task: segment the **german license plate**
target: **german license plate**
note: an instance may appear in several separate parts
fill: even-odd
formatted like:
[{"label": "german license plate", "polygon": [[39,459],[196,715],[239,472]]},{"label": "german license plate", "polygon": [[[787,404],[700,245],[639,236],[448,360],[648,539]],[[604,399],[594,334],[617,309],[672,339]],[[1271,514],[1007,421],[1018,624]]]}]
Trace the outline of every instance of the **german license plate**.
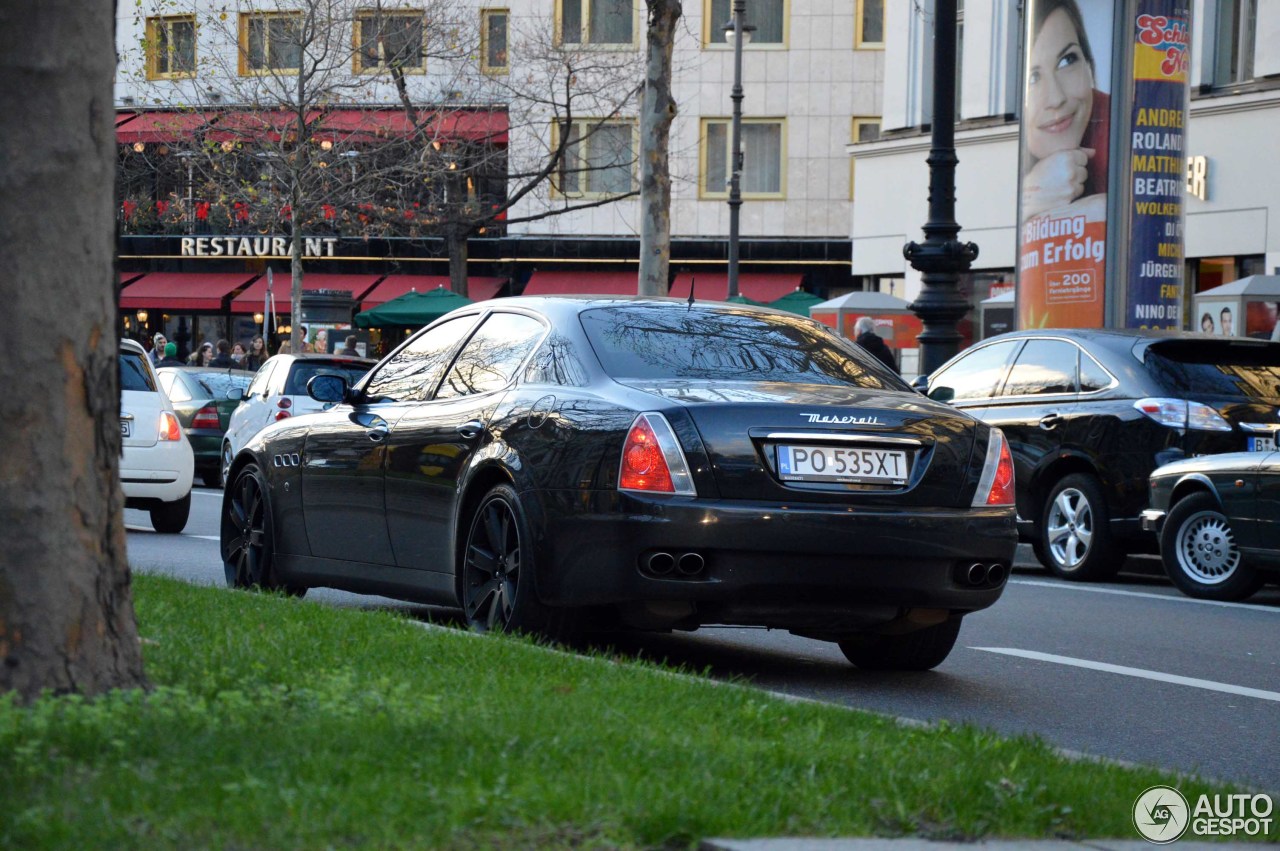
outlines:
[{"label": "german license plate", "polygon": [[1276,450],[1276,439],[1273,435],[1269,437],[1248,437],[1249,451],[1260,452],[1268,452]]},{"label": "german license plate", "polygon": [[908,473],[907,451],[892,449],[839,447],[808,445],[778,445],[777,450],[778,470],[780,478],[786,481],[805,481],[898,484],[905,484]]},{"label": "german license plate", "polygon": [[131,436],[131,421],[122,419],[120,422],[121,428],[121,433],[122,437],[127,437]]}]

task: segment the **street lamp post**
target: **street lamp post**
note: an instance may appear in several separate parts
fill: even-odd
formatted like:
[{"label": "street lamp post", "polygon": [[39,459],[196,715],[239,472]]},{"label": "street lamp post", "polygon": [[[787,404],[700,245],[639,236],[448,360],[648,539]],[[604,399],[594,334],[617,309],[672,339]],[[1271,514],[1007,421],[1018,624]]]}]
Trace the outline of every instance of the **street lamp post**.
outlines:
[{"label": "street lamp post", "polygon": [[742,65],[743,49],[755,27],[745,23],[745,0],[732,0],[731,17],[725,28],[726,41],[732,43],[734,54],[734,67],[733,86],[731,91],[732,109],[729,195],[728,200],[730,216],[728,271],[728,297],[733,298],[739,295],[740,218],[741,198],[741,176],[743,168],[743,154],[741,141],[742,103],[744,96],[742,84]]},{"label": "street lamp post", "polygon": [[954,140],[956,55],[956,0],[934,0],[934,52],[931,148],[927,161],[930,169],[929,217],[923,228],[925,239],[923,243],[911,242],[904,247],[904,255],[913,267],[922,273],[922,291],[909,308],[922,320],[923,330],[919,337],[921,375],[929,375],[958,351],[961,337],[956,328],[957,322],[969,310],[969,304],[958,292],[958,275],[968,270],[978,253],[978,247],[972,242],[962,243],[956,239],[961,226],[955,221],[955,169],[957,162]]}]

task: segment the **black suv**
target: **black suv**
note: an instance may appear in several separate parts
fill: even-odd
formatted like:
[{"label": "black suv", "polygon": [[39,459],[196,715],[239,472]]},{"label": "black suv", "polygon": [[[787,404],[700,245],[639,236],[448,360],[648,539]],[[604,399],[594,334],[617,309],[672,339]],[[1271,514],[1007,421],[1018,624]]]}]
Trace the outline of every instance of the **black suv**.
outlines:
[{"label": "black suv", "polygon": [[1018,331],[993,337],[957,355],[917,385],[935,400],[945,401],[1004,430],[1014,458],[1020,538],[1031,542],[1041,563],[1062,578],[1088,580],[1115,575],[1129,552],[1154,552],[1155,540],[1141,529],[1140,513],[1148,505],[1148,477],[1157,466],[1183,458],[1225,452],[1275,450],[1280,429],[1280,344],[1186,333],[1089,329]]}]

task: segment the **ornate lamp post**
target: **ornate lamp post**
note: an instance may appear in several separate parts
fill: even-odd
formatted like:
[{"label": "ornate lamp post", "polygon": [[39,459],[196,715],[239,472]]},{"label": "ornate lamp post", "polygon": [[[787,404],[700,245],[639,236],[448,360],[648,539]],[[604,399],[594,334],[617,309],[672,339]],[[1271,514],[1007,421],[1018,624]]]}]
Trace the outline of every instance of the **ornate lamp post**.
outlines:
[{"label": "ornate lamp post", "polygon": [[743,154],[741,141],[742,101],[744,96],[742,85],[742,61],[743,47],[748,43],[755,27],[745,23],[745,0],[732,0],[731,18],[724,28],[726,41],[734,47],[734,67],[733,86],[731,91],[732,109],[730,175],[728,204],[730,212],[728,275],[728,297],[732,298],[738,296],[740,241],[739,230],[741,199],[741,175],[743,167]]},{"label": "ornate lamp post", "polygon": [[969,303],[958,293],[958,278],[978,256],[978,248],[973,242],[961,243],[956,238],[961,227],[955,220],[955,169],[957,162],[954,139],[956,52],[956,0],[935,0],[932,136],[930,153],[927,160],[930,169],[929,218],[923,227],[924,243],[910,242],[904,248],[904,255],[913,267],[922,273],[922,292],[909,308],[922,320],[923,330],[918,338],[920,346],[920,375],[930,374],[958,351],[961,338],[955,324],[969,310]]}]

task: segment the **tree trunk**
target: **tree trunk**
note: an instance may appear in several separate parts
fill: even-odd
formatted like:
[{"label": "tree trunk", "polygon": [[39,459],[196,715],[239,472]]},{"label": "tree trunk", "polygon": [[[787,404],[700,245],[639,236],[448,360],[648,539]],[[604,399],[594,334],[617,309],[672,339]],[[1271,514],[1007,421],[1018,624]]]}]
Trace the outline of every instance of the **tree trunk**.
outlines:
[{"label": "tree trunk", "polygon": [[468,289],[467,270],[468,248],[467,229],[459,225],[450,224],[446,229],[446,240],[449,264],[450,285],[453,292],[464,297],[469,297]]},{"label": "tree trunk", "polygon": [[0,691],[13,691],[26,701],[43,692],[92,694],[146,684],[131,595],[119,477],[119,382],[113,201],[115,158],[112,93],[115,58],[113,6],[64,0],[12,0],[0,6],[0,122],[10,143],[0,161],[0,241],[8,255],[6,294],[11,318],[0,340],[0,446],[0,524],[6,540],[0,558]]},{"label": "tree trunk", "polygon": [[678,108],[671,94],[672,70],[672,51],[676,25],[683,11],[679,0],[646,0],[648,11],[646,76],[640,114],[640,133],[641,145],[640,212],[641,222],[638,294],[664,297],[668,291],[670,251],[670,213],[669,130]]}]

